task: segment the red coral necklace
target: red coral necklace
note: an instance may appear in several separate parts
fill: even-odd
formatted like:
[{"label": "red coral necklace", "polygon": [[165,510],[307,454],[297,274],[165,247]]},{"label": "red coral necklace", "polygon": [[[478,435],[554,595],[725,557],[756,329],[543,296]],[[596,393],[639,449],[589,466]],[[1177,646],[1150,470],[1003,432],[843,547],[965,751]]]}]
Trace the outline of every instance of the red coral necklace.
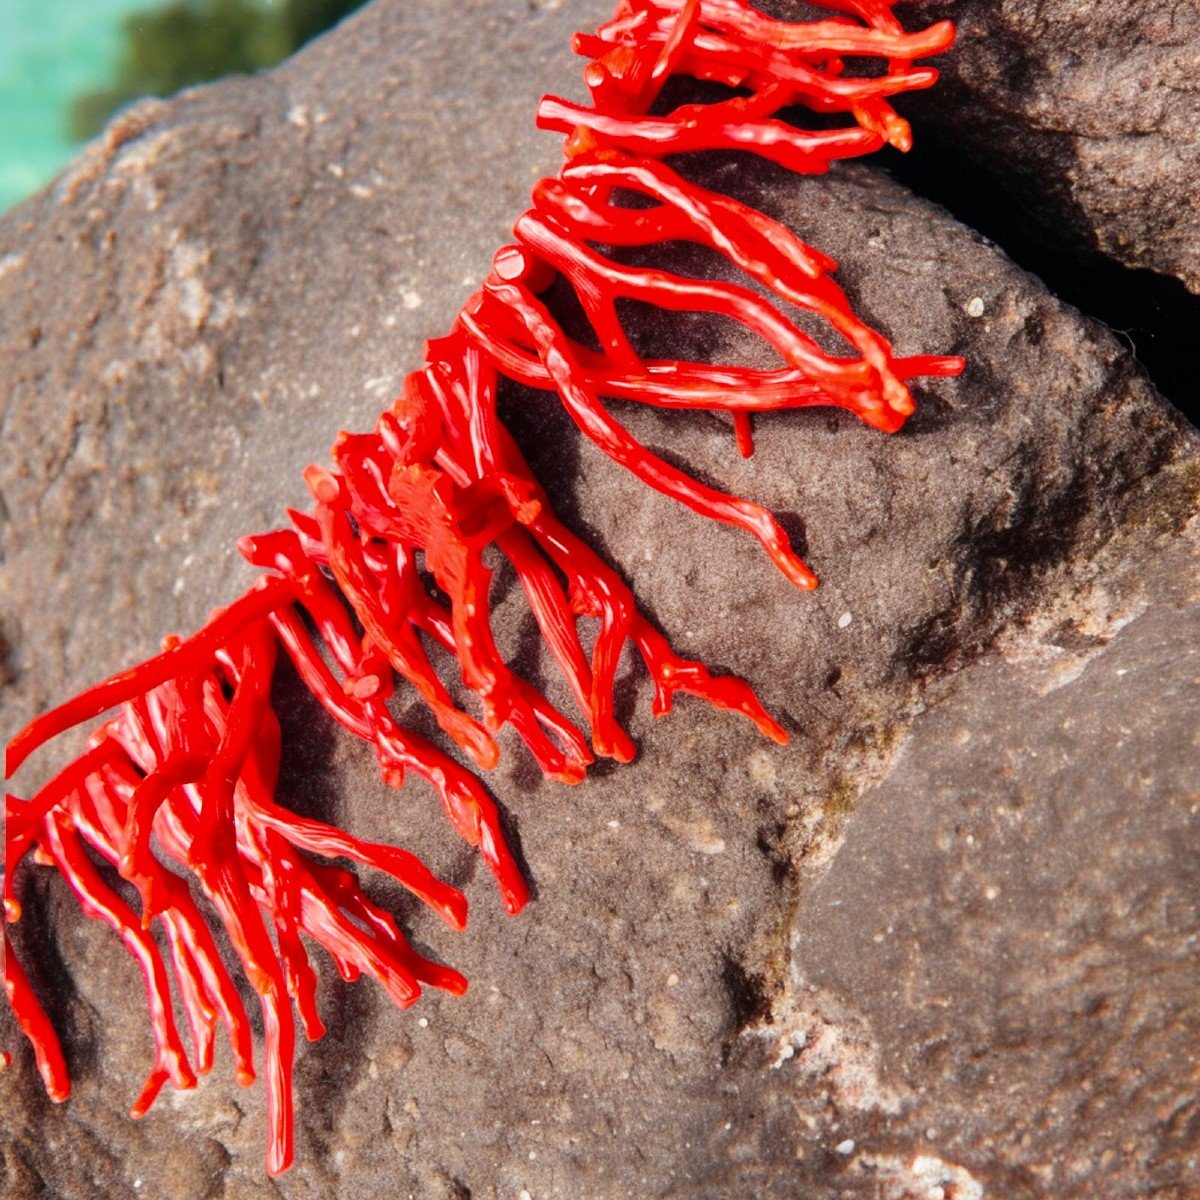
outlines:
[{"label": "red coral necklace", "polygon": [[[697,150],[747,150],[805,175],[888,144],[907,149],[911,135],[888,97],[935,82],[936,71],[912,63],[952,44],[950,22],[906,34],[884,0],[818,0],[836,16],[810,23],[777,22],[739,0],[619,0],[614,18],[592,35],[577,35],[591,106],[545,97],[537,123],[566,133],[564,168],[535,187],[531,206],[446,337],[427,343],[424,362],[371,433],[338,435],[331,469],[308,467],[312,511],[288,513],[293,527],[241,540],[241,554],[264,573],[190,639],[167,638],[161,655],[110,678],[30,722],[7,746],[7,776],[51,738],[115,708],[77,757],[28,800],[6,796],[4,902],[10,923],[21,917],[14,879],[27,854],[59,870],[87,915],[110,924],[142,969],[154,1044],[154,1063],[132,1114],[144,1114],[166,1082],[185,1089],[211,1067],[217,1026],[226,1028],[241,1084],[256,1078],[249,1021],[204,913],[220,919],[262,1008],[271,1174],[292,1163],[294,1009],[309,1040],[323,1035],[305,937],[326,949],[346,981],[370,974],[404,1007],[427,985],[461,994],[464,977],[420,955],[338,858],[388,873],[461,930],[467,900],[410,854],[292,813],[276,800],[281,738],[269,687],[281,651],[330,717],[374,748],[383,780],[399,788],[408,769],[431,782],[452,825],[487,861],[510,914],[524,906],[528,888],[505,842],[494,801],[470,769],[395,721],[387,703],[401,678],[417,691],[446,737],[481,771],[498,762],[497,731],[511,724],[548,778],[578,783],[596,754],[628,762],[635,746],[614,715],[614,681],[622,649],[631,642],[651,673],[657,716],[683,691],[746,716],[776,742],[787,738],[745,682],[676,655],[618,574],[564,525],[496,411],[500,377],[555,392],[583,435],[647,484],[701,514],[747,531],[798,588],[817,585],[774,516],[758,504],[705,486],[643,447],[604,405],[607,399],[730,413],[740,453],[752,453],[751,414],[818,405],[845,407],[879,431],[896,432],[913,410],[910,378],[960,373],[961,358],[894,355],[887,340],[860,320],[831,276],[836,264],[760,211],[687,181],[664,160]],[[771,346],[783,364],[773,370],[642,357],[620,322],[618,300],[732,318]],[[590,736],[504,661],[490,629],[488,547],[507,558]],[[61,1045],[4,931],[6,993],[52,1099],[65,1100],[70,1084]],[[686,239],[717,251],[747,277],[747,286],[622,264],[619,249]],[[600,348],[593,350],[567,335],[541,297],[559,279],[575,292]],[[740,95],[659,111],[664,84],[677,74],[728,86]],[[428,642],[453,653],[481,715],[459,708],[429,659]],[[822,319],[852,353],[832,355],[795,323],[793,308]],[[794,105],[849,123],[814,131],[780,119]],[[104,880],[97,858],[138,889],[139,914]],[[173,1017],[171,978],[192,1039],[190,1058]],[[585,654],[577,625],[583,616],[600,622],[593,650]],[[881,66],[865,76],[846,71],[846,55]],[[149,929],[158,920],[167,957]]]}]

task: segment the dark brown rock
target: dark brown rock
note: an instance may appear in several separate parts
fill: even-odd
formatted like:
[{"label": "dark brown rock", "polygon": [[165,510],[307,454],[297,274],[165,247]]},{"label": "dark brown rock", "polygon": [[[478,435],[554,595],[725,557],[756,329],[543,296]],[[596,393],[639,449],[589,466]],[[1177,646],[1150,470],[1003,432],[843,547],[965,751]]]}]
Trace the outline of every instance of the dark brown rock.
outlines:
[{"label": "dark brown rock", "polygon": [[[1089,675],[1128,645],[1132,672],[1164,670],[1160,644],[1132,635],[1164,626],[1152,610],[1099,649],[1139,603],[1137,576],[1177,580],[1145,591],[1158,607],[1185,606],[1177,567],[1199,491],[1196,441],[1105,331],[1063,306],[980,238],[867,167],[799,182],[742,162],[705,164],[842,261],[842,283],[903,351],[966,352],[969,374],[923,391],[919,415],[894,439],[820,411],[760,421],[756,457],[741,463],[721,422],[624,413],[636,431],[717,481],[801,518],[821,590],[795,594],[752,546],[655,496],[584,445],[550,397],[511,392],[505,412],[564,511],[622,570],[679,647],[748,676],[796,735],[788,749],[766,744],[746,725],[690,704],[655,725],[640,676],[626,685],[641,757],[571,790],[542,783],[513,744],[491,782],[510,814],[539,895],[520,919],[506,919],[474,856],[453,841],[425,789],[384,790],[363,748],[340,741],[283,680],[290,798],[365,835],[404,843],[470,894],[472,927],[455,938],[400,901],[412,935],[467,973],[472,991],[397,1013],[371,988],[329,982],[322,1001],[331,1035],[300,1055],[298,1166],[276,1183],[262,1176],[262,1095],[233,1087],[225,1055],[213,1077],[134,1124],[124,1116],[146,1066],[147,1037],[134,966],[44,870],[29,871],[25,947],[52,999],[77,1083],[70,1103],[54,1109],[38,1093],[24,1052],[0,1079],[5,1185],[16,1197],[252,1197],[841,1196],[970,1196],[973,1179],[1059,1195],[1034,1169],[1056,1153],[1099,1161],[1110,1140],[1098,1124],[1055,1115],[1032,1125],[1027,1146],[1011,1115],[1045,1095],[1028,1047],[1049,1045],[1057,1070],[1074,1053],[1059,1014],[1096,991],[996,1000],[975,978],[944,1014],[904,1013],[891,1004],[892,943],[860,943],[885,889],[853,864],[896,849],[871,842],[872,811],[917,830],[924,812],[897,782],[962,723],[1008,754],[1023,727],[988,711],[999,688],[1036,715],[1046,637],[1062,639]],[[164,630],[192,628],[248,578],[231,549],[238,533],[275,524],[339,426],[366,427],[417,355],[420,338],[443,331],[558,147],[531,132],[535,95],[572,86],[566,36],[608,5],[378,3],[274,74],[200,91],[129,117],[51,190],[0,223],[0,394],[5,395],[1,604],[9,648],[3,730],[109,669],[151,652]],[[974,874],[942,906],[926,871],[889,902],[912,939],[917,1008],[937,954],[956,979],[990,967],[1039,906],[1041,877],[1020,871],[1020,835],[1066,860],[1091,836],[1096,860],[1159,872],[1164,896],[1183,892],[1197,832],[1180,794],[1196,751],[1149,711],[1129,735],[1149,774],[1095,778],[1104,801],[1053,824],[1054,777],[1024,774],[1023,826],[992,829],[987,774],[968,754],[927,760],[979,776],[934,798],[926,828],[935,833],[965,804],[980,828],[979,872],[994,868],[1004,901],[974,903]],[[1080,868],[1061,941],[1027,951],[1054,973],[1069,953],[1122,955],[1105,1002],[1131,1019],[1095,1018],[1080,1035],[1082,1061],[1121,1081],[1146,1051],[1173,1053],[1195,1034],[1196,979],[1177,959],[1199,928],[1194,908],[1130,909],[1126,884]],[[1195,1152],[1195,1075],[1172,1082],[1156,1068],[1143,1101],[1124,1105],[1126,1140],[1157,1155],[1148,1181],[1174,1187]],[[1137,1026],[1141,968],[1159,966],[1175,1008]],[[500,601],[496,628],[535,673],[516,593]],[[1026,1090],[998,1100],[955,1067],[977,1050],[997,1078]],[[816,920],[825,880],[844,879],[847,926]],[[683,324],[644,335],[712,341],[725,331]],[[1079,711],[1108,699],[1091,684],[1061,693]],[[978,658],[997,645],[1029,666]],[[1020,1017],[1028,1037],[992,1037]],[[1135,815],[1154,819],[1136,846]]]},{"label": "dark brown rock", "polygon": [[1145,267],[1180,279],[1192,292],[1200,292],[1200,150],[1200,8],[1191,0],[1093,0],[937,0],[900,7],[904,19],[954,18],[960,28],[957,46],[939,63],[944,75],[936,91],[914,98],[909,110],[970,153],[987,186],[1001,188],[1029,225],[1040,225],[1043,238],[1058,246],[1066,239],[1135,267]]}]

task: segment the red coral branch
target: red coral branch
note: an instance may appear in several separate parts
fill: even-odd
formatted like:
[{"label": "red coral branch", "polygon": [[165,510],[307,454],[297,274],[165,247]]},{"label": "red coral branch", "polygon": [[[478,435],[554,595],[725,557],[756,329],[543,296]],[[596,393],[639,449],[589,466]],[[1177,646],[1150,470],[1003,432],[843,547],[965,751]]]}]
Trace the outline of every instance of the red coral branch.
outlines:
[{"label": "red coral branch", "polygon": [[[499,730],[511,726],[549,779],[578,783],[596,755],[631,760],[636,748],[614,713],[615,672],[627,643],[642,656],[654,685],[654,713],[665,714],[681,691],[747,717],[770,739],[787,740],[746,683],[675,655],[619,575],[565,526],[496,411],[502,377],[555,392],[585,437],[647,484],[701,514],[747,531],[800,589],[817,585],[772,513],[751,501],[709,488],[650,452],[607,410],[606,399],[730,413],[740,453],[752,453],[751,414],[817,405],[843,407],[880,431],[896,432],[912,412],[911,378],[959,373],[959,358],[895,355],[887,339],[864,323],[831,277],[837,264],[763,213],[687,180],[661,159],[696,150],[747,150],[801,173],[825,172],[834,160],[911,140],[888,97],[934,83],[936,72],[912,62],[951,45],[950,23],[906,34],[884,0],[820,0],[837,17],[801,25],[773,20],[738,0],[621,0],[612,22],[576,38],[593,104],[543,99],[538,124],[566,133],[566,165],[539,185],[488,277],[370,433],[338,435],[331,468],[309,467],[312,510],[290,513],[293,528],[242,539],[241,554],[264,574],[194,635],[34,719],[7,746],[7,775],[58,734],[116,708],[78,756],[28,800],[7,797],[4,899],[9,922],[21,917],[14,878],[29,853],[60,872],[87,915],[111,925],[142,970],[155,1051],[133,1114],[144,1114],[165,1082],[186,1089],[211,1067],[217,1026],[226,1029],[241,1084],[255,1079],[249,1020],[209,925],[218,919],[263,1010],[270,1172],[284,1171],[292,1159],[293,1008],[310,1040],[323,1034],[306,940],[325,949],[347,981],[369,974],[403,1007],[429,986],[461,994],[465,979],[414,952],[390,915],[367,898],[353,872],[326,862],[337,858],[390,875],[460,930],[467,900],[408,853],[290,813],[278,795],[280,732],[269,694],[281,651],[328,715],[373,748],[384,781],[398,788],[410,769],[432,784],[453,827],[488,863],[510,914],[529,896],[489,793],[456,759],[396,723],[388,703],[400,679],[413,688],[450,742],[481,771],[497,764]],[[762,340],[781,362],[773,369],[643,358],[623,325],[619,301],[725,316]],[[508,560],[578,710],[578,725],[505,661],[491,630],[492,555]],[[69,1091],[64,1054],[5,933],[5,990],[53,1100]],[[747,283],[695,278],[622,261],[623,250],[686,240],[720,253]],[[556,279],[575,293],[600,349],[573,340],[542,296]],[[664,85],[678,74],[726,85],[740,95],[664,109]],[[477,713],[464,710],[429,658],[430,644],[454,656]],[[173,1017],[171,979],[192,1040],[191,1059]],[[825,324],[829,337],[816,338],[796,323],[800,312]],[[580,618],[599,622],[590,656],[579,637]],[[806,129],[793,120],[803,107],[825,118],[824,128]],[[137,889],[136,911],[98,863]],[[849,73],[845,56],[880,64],[862,76]],[[157,920],[167,955],[149,932]]]}]

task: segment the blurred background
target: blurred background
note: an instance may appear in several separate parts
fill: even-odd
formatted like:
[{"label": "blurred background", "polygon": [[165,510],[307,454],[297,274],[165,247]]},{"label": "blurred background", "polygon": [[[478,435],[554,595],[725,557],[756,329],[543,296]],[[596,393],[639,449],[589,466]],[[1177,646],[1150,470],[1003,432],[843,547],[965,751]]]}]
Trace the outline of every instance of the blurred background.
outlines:
[{"label": "blurred background", "polygon": [[363,4],[362,0],[0,0],[0,213],[47,183],[118,110],[142,96],[167,96],[184,87],[234,73],[252,72],[275,64]]}]

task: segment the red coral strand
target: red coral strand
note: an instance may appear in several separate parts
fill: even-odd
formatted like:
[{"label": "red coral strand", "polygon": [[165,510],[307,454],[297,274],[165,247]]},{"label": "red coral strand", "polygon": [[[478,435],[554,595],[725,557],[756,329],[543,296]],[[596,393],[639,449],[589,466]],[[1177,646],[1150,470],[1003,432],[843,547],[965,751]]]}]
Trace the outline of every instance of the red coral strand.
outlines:
[{"label": "red coral strand", "polygon": [[[188,638],[31,721],[7,746],[8,776],[49,739],[116,708],[81,754],[28,800],[7,797],[4,896],[8,921],[20,919],[16,870],[28,853],[58,869],[87,915],[111,925],[142,970],[155,1055],[133,1115],[144,1114],[165,1082],[186,1089],[211,1067],[217,1027],[229,1038],[240,1083],[255,1079],[250,1021],[208,924],[220,920],[262,1009],[271,1173],[292,1161],[293,1008],[308,1039],[323,1035],[306,941],[324,948],[347,981],[369,974],[403,1007],[429,986],[461,994],[465,979],[418,954],[337,858],[390,875],[461,930],[467,901],[408,853],[293,814],[277,798],[281,735],[269,693],[280,651],[333,720],[373,747],[383,780],[398,788],[410,769],[431,783],[454,830],[482,853],[512,914],[529,896],[487,789],[452,756],[397,724],[388,702],[400,679],[414,688],[449,741],[480,771],[497,764],[499,730],[510,725],[549,779],[578,783],[597,754],[628,762],[636,748],[614,713],[614,679],[626,644],[634,646],[651,676],[658,715],[683,691],[750,718],[768,738],[787,740],[746,683],[676,655],[617,573],[565,526],[496,411],[501,379],[554,391],[585,437],[647,484],[703,515],[747,531],[798,588],[817,585],[774,516],[762,506],[704,485],[649,451],[606,408],[607,399],[731,414],[739,452],[752,453],[751,414],[818,405],[844,407],[884,433],[898,430],[913,410],[912,378],[959,373],[959,358],[894,355],[887,339],[860,320],[831,276],[836,264],[761,212],[689,181],[662,160],[696,150],[748,150],[802,174],[823,172],[836,160],[911,141],[888,97],[934,83],[936,71],[912,64],[951,45],[949,22],[906,34],[884,0],[820,0],[836,16],[802,25],[773,20],[740,0],[621,0],[612,22],[577,40],[592,105],[546,97],[538,109],[538,125],[566,133],[564,168],[535,187],[531,206],[446,337],[427,343],[424,361],[371,433],[338,435],[331,468],[309,467],[312,510],[290,513],[293,528],[242,539],[241,554],[263,573],[249,591]],[[622,324],[618,303],[723,315],[763,340],[782,364],[770,369],[642,357]],[[587,733],[506,662],[492,633],[489,598],[496,554],[510,562]],[[53,1100],[70,1090],[63,1052],[5,933],[5,991]],[[623,263],[621,250],[684,240],[715,250],[747,278],[742,285]],[[600,348],[592,349],[567,334],[542,296],[555,280],[574,291]],[[679,74],[738,90],[731,99],[663,108],[663,85]],[[464,712],[433,664],[430,645],[452,654],[478,713]],[[810,130],[783,118],[799,106],[846,123]],[[825,323],[837,354],[796,323],[801,313]],[[174,1018],[171,979],[193,1044],[190,1058]],[[111,884],[112,872],[136,888],[140,912]],[[580,639],[580,618],[599,622],[590,655]],[[880,65],[863,76],[848,71],[846,56]]]}]

